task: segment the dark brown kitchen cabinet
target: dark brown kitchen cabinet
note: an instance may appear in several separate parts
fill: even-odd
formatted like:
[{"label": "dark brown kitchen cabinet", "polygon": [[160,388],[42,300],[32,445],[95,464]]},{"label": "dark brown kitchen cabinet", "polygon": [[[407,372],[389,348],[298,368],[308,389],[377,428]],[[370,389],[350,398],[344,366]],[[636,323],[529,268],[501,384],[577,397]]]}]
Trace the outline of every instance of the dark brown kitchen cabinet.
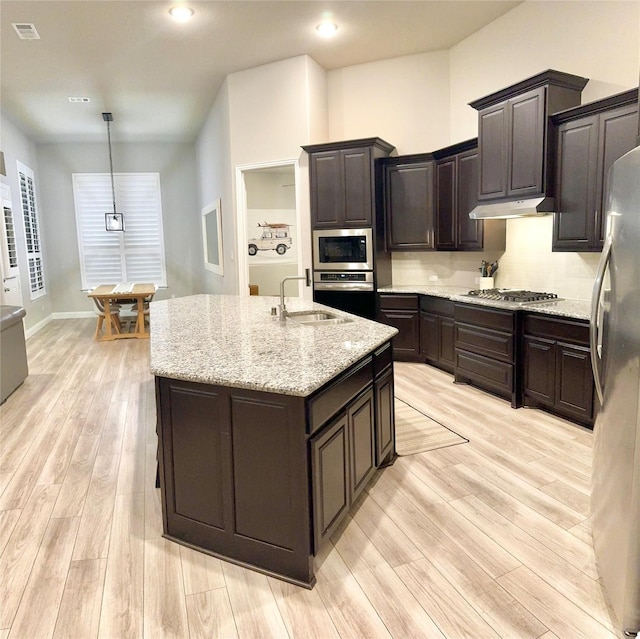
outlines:
[{"label": "dark brown kitchen cabinet", "polygon": [[381,162],[383,178],[385,230],[386,248],[394,251],[405,250],[429,250],[435,248],[434,235],[434,169],[435,163],[431,154],[419,154],[408,156],[401,156],[387,159]]},{"label": "dark brown kitchen cabinet", "polygon": [[397,328],[399,332],[392,340],[394,360],[403,361],[418,361],[420,357],[419,313],[418,294],[379,294],[378,299],[378,321]]},{"label": "dark brown kitchen cabinet", "polygon": [[483,221],[469,219],[469,214],[476,205],[478,189],[478,159],[477,140],[471,140],[465,143],[434,153],[438,159],[436,165],[436,249],[441,250],[481,250],[483,246]]},{"label": "dark brown kitchen cabinet", "polygon": [[314,538],[314,553],[318,549],[322,539],[332,532],[350,507],[349,482],[349,438],[346,412],[341,416],[324,429],[321,434],[313,439],[311,444],[312,456],[312,468]]},{"label": "dark brown kitchen cabinet", "polygon": [[557,128],[556,181],[556,206],[552,247],[554,251],[600,251],[603,246],[606,228],[606,197],[607,175],[613,163],[635,146],[638,123],[638,88],[557,114],[551,119]]},{"label": "dark brown kitchen cabinet", "polygon": [[311,440],[312,477],[314,516],[314,547],[316,553],[322,541],[333,532],[364,487],[376,468],[376,442],[374,394],[373,388],[369,388],[352,402],[347,409],[315,437]]},{"label": "dark brown kitchen cabinet", "polygon": [[548,115],[580,104],[580,95],[588,79],[556,71],[550,70],[532,77],[517,84],[470,103],[478,111],[480,164],[478,198],[480,202],[536,197],[553,196],[553,128],[548,126]]},{"label": "dark brown kitchen cabinet", "polygon": [[516,364],[516,312],[475,305],[455,303],[455,358],[454,377],[456,382],[467,382],[510,400],[512,407],[517,407],[515,364]]},{"label": "dark brown kitchen cabinet", "polygon": [[455,352],[454,303],[447,299],[430,296],[420,296],[420,317],[419,338],[421,359],[432,365],[451,373],[454,373]]},{"label": "dark brown kitchen cabinet", "polygon": [[393,365],[391,344],[387,343],[374,352],[374,369],[375,381],[374,385],[375,403],[376,445],[376,466],[389,465],[395,458],[395,422]]},{"label": "dark brown kitchen cabinet", "polygon": [[523,356],[522,360],[523,374],[523,405],[542,408],[591,427],[593,423],[594,405],[593,380],[589,347],[589,323],[566,318],[552,317],[526,313],[523,322]]},{"label": "dark brown kitchen cabinet", "polygon": [[375,160],[389,155],[394,150],[393,146],[378,138],[371,138],[340,142],[312,145],[302,147],[309,155],[312,229],[335,228],[365,228],[374,226],[376,200],[375,183]]},{"label": "dark brown kitchen cabinet", "polygon": [[379,465],[391,463],[395,457],[392,348],[389,340],[306,397],[156,377],[156,396],[158,412],[158,474],[160,481],[164,536],[308,587],[314,583],[312,554],[317,553],[323,539],[334,531]]}]

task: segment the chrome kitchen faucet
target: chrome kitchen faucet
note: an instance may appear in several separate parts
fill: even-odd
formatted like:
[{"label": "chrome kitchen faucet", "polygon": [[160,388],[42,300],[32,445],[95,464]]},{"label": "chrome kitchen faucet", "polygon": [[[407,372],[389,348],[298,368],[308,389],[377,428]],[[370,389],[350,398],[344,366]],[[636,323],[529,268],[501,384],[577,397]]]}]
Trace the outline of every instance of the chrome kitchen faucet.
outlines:
[{"label": "chrome kitchen faucet", "polygon": [[291,280],[305,280],[305,284],[307,287],[311,286],[311,277],[310,270],[308,267],[305,271],[305,275],[297,276],[291,276],[285,277],[282,281],[280,285],[280,296],[279,315],[281,321],[285,321],[288,314],[285,303],[284,289],[284,285],[286,281]]}]

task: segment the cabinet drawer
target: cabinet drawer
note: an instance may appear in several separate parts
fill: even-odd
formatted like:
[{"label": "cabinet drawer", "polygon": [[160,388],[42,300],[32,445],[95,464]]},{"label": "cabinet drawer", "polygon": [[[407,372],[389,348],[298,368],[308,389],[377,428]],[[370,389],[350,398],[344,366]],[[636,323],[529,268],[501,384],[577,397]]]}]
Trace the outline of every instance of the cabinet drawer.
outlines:
[{"label": "cabinet drawer", "polygon": [[462,350],[456,350],[456,380],[463,378],[474,382],[483,387],[503,395],[509,396],[512,392],[513,386],[514,365],[498,361],[473,353]]},{"label": "cabinet drawer", "polygon": [[418,310],[418,295],[413,295],[379,294],[380,309],[390,309],[394,310],[398,309],[407,310]]},{"label": "cabinet drawer", "polygon": [[456,323],[455,328],[455,339],[456,349],[461,349],[492,357],[506,362],[513,363],[514,359],[514,338],[512,334]]},{"label": "cabinet drawer", "polygon": [[492,329],[505,331],[513,333],[515,325],[515,315],[513,311],[506,311],[489,308],[478,305],[455,304],[455,320],[458,322],[480,326]]},{"label": "cabinet drawer", "polygon": [[421,310],[427,312],[448,317],[454,317],[454,304],[450,299],[428,296],[424,296],[420,295],[420,306]]},{"label": "cabinet drawer", "polygon": [[326,387],[320,390],[309,402],[309,432],[313,433],[339,411],[343,409],[349,402],[353,398],[373,382],[373,358],[369,356]]},{"label": "cabinet drawer", "polygon": [[524,334],[565,341],[587,346],[589,343],[589,327],[588,323],[526,313],[523,324]]}]

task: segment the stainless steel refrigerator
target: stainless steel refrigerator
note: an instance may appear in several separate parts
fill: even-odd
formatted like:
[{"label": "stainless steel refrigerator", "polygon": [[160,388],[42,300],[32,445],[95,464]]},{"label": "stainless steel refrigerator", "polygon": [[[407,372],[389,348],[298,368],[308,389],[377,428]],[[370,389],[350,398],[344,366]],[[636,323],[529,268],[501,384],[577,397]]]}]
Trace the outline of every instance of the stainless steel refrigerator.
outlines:
[{"label": "stainless steel refrigerator", "polygon": [[594,427],[594,456],[592,478],[591,508],[594,544],[599,573],[621,630],[626,636],[633,636],[640,632],[640,146],[615,162],[610,173],[607,203],[607,236],[593,290],[591,329],[592,364],[601,406]]}]

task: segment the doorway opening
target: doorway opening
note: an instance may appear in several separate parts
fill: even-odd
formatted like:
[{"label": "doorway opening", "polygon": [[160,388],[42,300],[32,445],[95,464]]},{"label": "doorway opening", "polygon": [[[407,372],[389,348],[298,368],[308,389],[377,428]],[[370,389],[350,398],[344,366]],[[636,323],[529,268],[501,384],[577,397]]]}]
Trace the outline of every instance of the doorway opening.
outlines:
[{"label": "doorway opening", "polygon": [[[296,176],[298,167],[295,159],[271,163],[239,166],[236,170],[236,179],[238,198],[238,262],[240,295],[250,294],[273,296],[278,296],[280,283],[285,277],[298,275],[302,261],[301,236]],[[285,292],[288,297],[300,296],[300,288],[290,283]]]}]

